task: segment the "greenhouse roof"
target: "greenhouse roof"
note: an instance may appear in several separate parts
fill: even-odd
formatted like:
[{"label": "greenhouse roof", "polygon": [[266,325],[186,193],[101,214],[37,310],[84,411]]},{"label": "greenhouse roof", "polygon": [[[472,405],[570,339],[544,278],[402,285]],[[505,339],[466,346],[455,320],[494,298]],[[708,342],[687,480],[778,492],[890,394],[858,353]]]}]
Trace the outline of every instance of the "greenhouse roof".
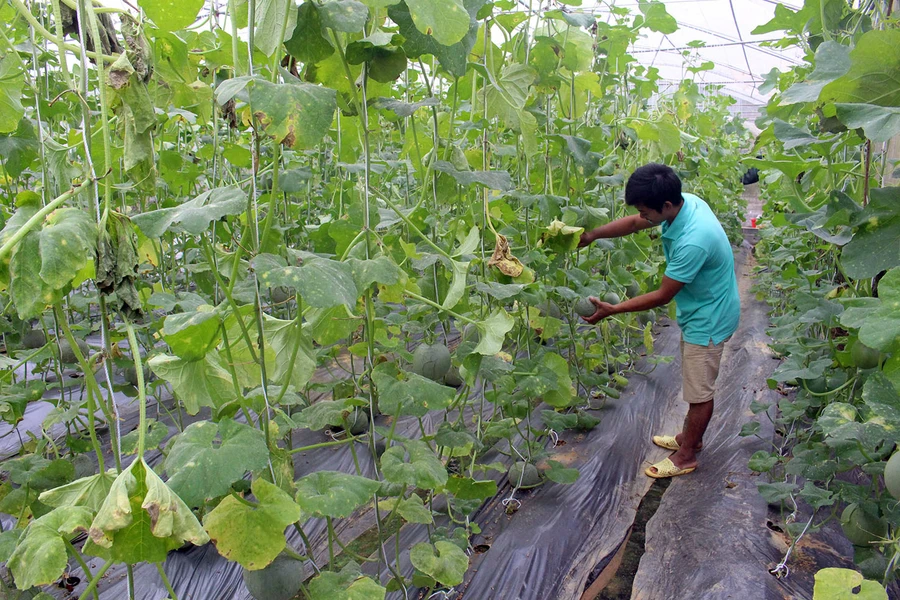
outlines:
[{"label": "greenhouse roof", "polygon": [[[784,50],[767,46],[763,42],[780,40],[778,32],[754,35],[753,30],[772,19],[778,4],[799,11],[798,3],[784,2],[773,0],[665,0],[667,12],[677,20],[678,30],[668,35],[643,29],[642,38],[630,53],[642,64],[658,68],[663,81],[675,85],[691,73],[686,70],[690,66],[699,67],[705,63],[715,63],[713,68],[698,72],[694,78],[700,84],[723,86],[722,91],[738,100],[739,105],[750,107],[766,104],[769,95],[758,91],[765,75],[773,69],[785,70],[802,62],[803,51],[795,47]],[[599,16],[610,15],[608,8],[599,4],[595,7],[582,6],[580,10],[591,11]],[[638,11],[638,1],[627,0],[614,5]],[[703,42],[703,47],[696,47],[695,41]]]}]

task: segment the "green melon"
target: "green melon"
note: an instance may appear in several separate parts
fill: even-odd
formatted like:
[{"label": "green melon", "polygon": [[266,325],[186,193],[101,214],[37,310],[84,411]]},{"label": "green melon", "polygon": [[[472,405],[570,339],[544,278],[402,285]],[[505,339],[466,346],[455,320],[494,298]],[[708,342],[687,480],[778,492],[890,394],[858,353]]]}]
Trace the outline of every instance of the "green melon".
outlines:
[{"label": "green melon", "polygon": [[803,380],[807,387],[810,392],[817,393],[823,393],[828,391],[827,383],[824,376],[814,379],[807,379]]},{"label": "green melon", "polygon": [[291,296],[290,291],[287,287],[279,286],[278,287],[270,288],[270,295],[271,299],[274,304],[281,304],[286,302]]},{"label": "green melon", "polygon": [[562,314],[557,304],[550,300],[546,300],[537,306],[542,316],[555,318],[556,319],[562,319]]},{"label": "green melon", "polygon": [[629,284],[626,287],[625,291],[626,297],[632,298],[641,294],[641,288],[639,283],[635,281]]},{"label": "green melon", "polygon": [[884,475],[885,486],[889,492],[895,499],[900,500],[900,451],[896,451],[890,458],[885,466]]},{"label": "green melon", "polygon": [[306,576],[303,563],[281,553],[271,564],[262,569],[251,571],[244,569],[243,574],[244,583],[252,596],[257,600],[290,600],[296,596]]},{"label": "green melon", "polygon": [[866,512],[855,503],[847,506],[841,516],[841,527],[846,537],[853,544],[859,546],[868,546],[873,542],[885,538],[888,532],[886,522],[880,518],[874,517]]},{"label": "green melon", "polygon": [[615,305],[621,302],[619,295],[614,292],[609,292],[603,296],[603,300],[604,302]]},{"label": "green melon", "polygon": [[459,369],[455,366],[451,366],[447,372],[444,377],[444,384],[448,386],[459,387],[463,385],[464,381],[461,376]]},{"label": "green melon", "polygon": [[518,461],[511,466],[508,472],[508,482],[514,487],[531,487],[541,483],[540,473],[535,465],[521,461]]},{"label": "green melon", "polygon": [[353,435],[360,435],[368,431],[370,423],[369,417],[366,411],[361,409],[357,409],[347,416],[346,421],[349,433]]},{"label": "green melon", "polygon": [[28,331],[23,335],[22,342],[23,346],[27,349],[37,349],[43,347],[47,341],[43,331],[38,329],[33,329]]},{"label": "green melon", "polygon": [[[136,368],[132,365],[126,366],[123,373],[125,381],[130,385],[134,386],[138,386],[138,381]],[[145,384],[149,381],[150,375],[150,371],[146,365],[142,365],[143,375]]]},{"label": "green melon", "polygon": [[638,313],[637,317],[639,322],[642,326],[647,324],[656,322],[656,312],[652,310],[649,310]]},{"label": "green melon", "polygon": [[[63,364],[72,364],[77,363],[77,358],[67,339],[62,339],[59,344],[60,352],[60,359]],[[84,357],[87,358],[90,350],[88,344],[83,340],[76,340],[77,345]]]},{"label": "green melon", "polygon": [[851,359],[854,365],[860,369],[870,369],[878,367],[880,363],[880,352],[865,345],[861,341],[857,340],[851,347]]},{"label": "green melon", "polygon": [[441,381],[451,367],[451,358],[449,350],[445,345],[439,343],[433,344],[423,344],[418,345],[413,355],[412,372],[435,381]]},{"label": "green melon", "polygon": [[595,305],[587,298],[581,298],[575,302],[574,307],[574,312],[582,317],[589,317],[595,313],[597,309]]}]

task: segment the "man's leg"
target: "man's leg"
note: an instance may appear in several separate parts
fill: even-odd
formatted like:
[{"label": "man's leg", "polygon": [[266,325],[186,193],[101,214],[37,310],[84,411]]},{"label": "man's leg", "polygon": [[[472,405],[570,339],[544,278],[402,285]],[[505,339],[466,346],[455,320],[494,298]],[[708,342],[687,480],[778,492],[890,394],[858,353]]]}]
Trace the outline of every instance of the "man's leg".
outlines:
[{"label": "man's leg", "polygon": [[676,466],[683,469],[697,466],[696,449],[701,445],[702,439],[713,414],[714,400],[701,403],[694,403],[689,406],[688,414],[685,420],[685,428],[681,435],[680,449],[673,454],[670,458]]}]

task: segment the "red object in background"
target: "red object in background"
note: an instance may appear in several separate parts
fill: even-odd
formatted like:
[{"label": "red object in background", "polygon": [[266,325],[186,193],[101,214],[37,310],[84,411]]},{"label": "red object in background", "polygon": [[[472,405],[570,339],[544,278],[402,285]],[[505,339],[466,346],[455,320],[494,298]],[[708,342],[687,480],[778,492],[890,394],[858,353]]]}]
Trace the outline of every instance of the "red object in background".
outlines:
[{"label": "red object in background", "polygon": [[756,226],[757,218],[751,218],[751,226],[752,228],[756,228]]}]

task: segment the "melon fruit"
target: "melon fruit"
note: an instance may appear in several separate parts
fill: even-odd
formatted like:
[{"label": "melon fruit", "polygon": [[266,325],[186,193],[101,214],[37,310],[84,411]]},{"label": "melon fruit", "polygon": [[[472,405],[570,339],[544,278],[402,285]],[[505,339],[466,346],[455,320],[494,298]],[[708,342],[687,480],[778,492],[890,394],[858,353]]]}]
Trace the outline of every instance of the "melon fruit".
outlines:
[{"label": "melon fruit", "polygon": [[42,330],[36,329],[32,329],[25,333],[22,338],[22,344],[27,349],[37,349],[43,347],[46,342],[46,338]]},{"label": "melon fruit", "polygon": [[[125,381],[130,385],[134,386],[138,386],[138,381],[136,368],[131,364],[124,369],[123,373]],[[142,365],[143,377],[145,383],[149,381],[150,375],[150,371],[146,365]]]},{"label": "melon fruit", "polygon": [[647,324],[656,322],[656,315],[655,311],[651,310],[647,310],[639,313],[637,317],[639,322],[642,326]]},{"label": "melon fruit", "polygon": [[445,345],[439,343],[433,344],[427,344],[423,343],[418,346],[413,355],[412,372],[435,381],[441,381],[451,367],[451,358],[449,350]]},{"label": "melon fruit", "polygon": [[515,487],[531,487],[541,483],[540,473],[535,465],[521,461],[518,461],[511,466],[508,472],[508,480],[511,485]]},{"label": "melon fruit", "polygon": [[464,381],[461,376],[459,369],[455,366],[451,366],[447,372],[444,377],[444,384],[448,386],[455,387],[459,387],[463,385]]},{"label": "melon fruit", "polygon": [[360,435],[368,431],[370,423],[369,417],[366,411],[361,409],[356,409],[346,417],[347,430],[353,435]]},{"label": "melon fruit", "polygon": [[887,525],[885,521],[869,514],[856,504],[848,504],[841,516],[841,527],[848,540],[853,544],[859,546],[868,546],[873,542],[887,537]]},{"label": "melon fruit", "polygon": [[614,292],[609,292],[603,296],[603,300],[604,302],[615,305],[621,302],[619,295]]},{"label": "melon fruit", "polygon": [[[73,364],[78,362],[75,354],[67,339],[61,339],[59,345],[61,362],[65,364]],[[87,358],[90,350],[88,344],[83,340],[76,340],[77,345],[83,356]]]},{"label": "melon fruit", "polygon": [[281,554],[270,564],[262,569],[251,571],[244,569],[243,574],[244,583],[252,596],[257,600],[290,600],[296,596],[306,576],[303,563],[288,556]]},{"label": "melon fruit", "polygon": [[884,475],[885,486],[889,492],[895,499],[900,500],[900,451],[896,451],[890,458],[885,466]]},{"label": "melon fruit", "polygon": [[641,294],[641,288],[638,282],[634,281],[626,286],[625,291],[626,297],[632,298]]},{"label": "melon fruit", "polygon": [[551,317],[557,319],[562,319],[562,314],[557,304],[549,299],[541,303],[537,307],[541,314],[541,316],[547,317]]},{"label": "melon fruit", "polygon": [[270,295],[271,299],[274,304],[282,304],[286,302],[291,296],[290,291],[287,287],[279,286],[278,287],[270,288]]},{"label": "melon fruit", "polygon": [[880,352],[865,345],[861,341],[857,340],[852,346],[850,351],[852,363],[859,369],[870,369],[878,367],[880,363]]},{"label": "melon fruit", "polygon": [[588,298],[582,298],[574,303],[574,312],[581,317],[590,317],[596,312],[597,308]]}]

